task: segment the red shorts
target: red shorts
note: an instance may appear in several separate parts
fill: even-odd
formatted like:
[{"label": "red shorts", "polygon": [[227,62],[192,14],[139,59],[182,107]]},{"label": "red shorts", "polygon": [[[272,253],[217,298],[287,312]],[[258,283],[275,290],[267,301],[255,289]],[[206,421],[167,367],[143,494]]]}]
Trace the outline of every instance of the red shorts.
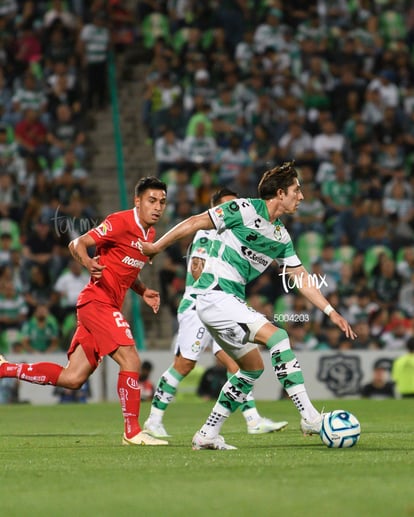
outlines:
[{"label": "red shorts", "polygon": [[129,325],[120,311],[116,310],[113,306],[105,303],[94,301],[77,308],[77,327],[67,354],[69,358],[79,344],[81,345],[92,367],[95,369],[103,357],[113,352],[120,346],[135,346],[135,342]]}]

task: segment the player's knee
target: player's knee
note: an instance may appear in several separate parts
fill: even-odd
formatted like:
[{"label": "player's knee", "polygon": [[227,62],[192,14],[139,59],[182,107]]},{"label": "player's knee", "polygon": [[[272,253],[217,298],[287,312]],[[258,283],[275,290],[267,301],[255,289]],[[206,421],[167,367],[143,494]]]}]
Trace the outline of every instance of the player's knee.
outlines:
[{"label": "player's knee", "polygon": [[272,334],[266,342],[266,348],[270,350],[271,349],[276,345],[281,342],[285,340],[289,340],[289,338],[288,334],[285,329],[279,328],[278,327],[277,331]]},{"label": "player's knee", "polygon": [[62,382],[59,383],[63,385],[62,386],[66,388],[75,390],[80,389],[87,379],[89,377],[86,375],[75,372],[70,372],[65,375],[63,379],[58,379]]}]

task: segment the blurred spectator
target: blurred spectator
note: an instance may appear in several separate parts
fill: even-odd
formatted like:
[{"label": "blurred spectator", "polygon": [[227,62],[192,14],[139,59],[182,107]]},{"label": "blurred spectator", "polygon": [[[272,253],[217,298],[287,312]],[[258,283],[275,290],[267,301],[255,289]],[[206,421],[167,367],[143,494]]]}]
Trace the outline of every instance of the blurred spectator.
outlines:
[{"label": "blurred spectator", "polygon": [[316,155],[317,159],[321,160],[329,158],[329,152],[336,151],[343,152],[345,148],[345,141],[343,136],[338,132],[334,121],[329,118],[322,123],[321,132],[316,135],[313,140],[313,149]]},{"label": "blurred spectator", "polygon": [[290,226],[290,232],[294,238],[303,233],[310,231],[316,232],[322,234],[325,232],[324,220],[325,214],[325,208],[320,199],[320,197],[314,186],[310,183],[302,183],[302,190],[305,199],[300,204],[293,218],[292,224]]},{"label": "blurred spectator", "polygon": [[80,292],[89,281],[89,276],[86,270],[75,260],[70,260],[68,266],[58,277],[54,285],[53,290],[54,303],[58,308],[57,312],[59,321],[62,323],[67,316],[75,313],[77,300]]},{"label": "blurred spectator", "polygon": [[82,58],[82,63],[86,73],[87,92],[86,93],[86,104],[88,108],[93,108],[97,107],[101,109],[106,107],[108,101],[107,80],[107,63],[108,53],[110,46],[110,32],[107,26],[107,22],[105,14],[101,11],[96,11],[93,16],[92,22],[84,25],[81,30],[78,41],[78,49]]},{"label": "blurred spectator", "polygon": [[407,352],[394,360],[392,368],[392,378],[395,383],[398,394],[403,398],[414,398],[414,337],[411,337],[408,341],[406,345]]},{"label": "blurred spectator", "polygon": [[384,254],[380,258],[378,264],[374,269],[372,274],[371,287],[375,292],[379,303],[384,307],[395,308],[398,302],[398,294],[401,287],[401,279],[396,270],[396,265],[394,259],[391,258]]},{"label": "blurred spectator", "polygon": [[20,381],[16,378],[0,378],[0,404],[13,404],[19,402],[19,385]]},{"label": "blurred spectator", "polygon": [[53,232],[50,226],[50,220],[46,216],[42,216],[35,222],[33,230],[28,236],[22,250],[24,261],[24,267],[28,272],[32,265],[37,265],[45,271],[48,271],[52,279],[56,278],[62,266],[59,250],[59,245]]},{"label": "blurred spectator", "polygon": [[255,177],[258,178],[269,168],[273,167],[276,163],[277,157],[277,146],[273,144],[270,132],[267,126],[263,123],[259,123],[254,126],[252,138],[248,148],[248,153],[253,163]]},{"label": "blurred spectator", "polygon": [[85,146],[86,136],[81,121],[74,119],[71,108],[66,104],[61,104],[56,109],[56,121],[52,123],[49,131],[47,135],[47,140],[49,144],[49,156],[52,162],[62,156],[67,150],[72,150],[79,162],[83,162],[85,158]]},{"label": "blurred spectator", "polygon": [[380,339],[384,349],[395,350],[404,350],[409,339],[413,334],[412,320],[408,319],[398,312],[394,312],[391,316],[390,320],[383,333],[380,337]]},{"label": "blurred spectator", "polygon": [[218,180],[221,185],[228,186],[244,169],[250,176],[252,169],[252,161],[249,155],[241,146],[241,138],[236,134],[231,134],[229,147],[218,151],[215,161],[215,168],[218,174]]},{"label": "blurred spectator", "polygon": [[142,401],[151,401],[153,397],[154,393],[154,386],[150,378],[153,368],[153,364],[149,361],[146,360],[142,362],[140,371],[139,376],[139,380],[138,382],[140,390],[140,396]]},{"label": "blurred spectator", "polygon": [[289,126],[288,130],[281,138],[278,143],[280,155],[280,159],[284,161],[293,159],[298,162],[308,162],[313,160],[315,156],[313,148],[313,141],[311,135],[304,129],[302,124],[297,120],[293,120]]},{"label": "blurred spectator", "polygon": [[222,387],[227,381],[227,370],[217,358],[215,364],[204,371],[201,377],[197,390],[197,395],[205,400],[215,400],[218,396]]},{"label": "blurred spectator", "polygon": [[359,319],[353,324],[353,328],[357,336],[355,340],[349,341],[351,350],[376,350],[381,349],[381,345],[378,339],[372,335],[370,331],[370,327],[367,319]]},{"label": "blurred spectator", "polygon": [[17,290],[12,280],[8,280],[2,283],[0,290],[0,347],[3,353],[15,352],[14,347],[19,341],[19,334],[21,327],[27,316],[28,310],[23,297]]},{"label": "blurred spectator", "polygon": [[46,352],[53,352],[58,350],[59,344],[59,329],[57,320],[49,311],[46,305],[38,305],[32,317],[22,325],[21,340],[24,351],[33,353]]},{"label": "blurred spectator", "polygon": [[217,146],[214,138],[210,136],[206,135],[206,126],[200,121],[195,128],[195,135],[186,137],[183,143],[183,147],[185,158],[190,169],[193,172],[199,168],[204,166],[208,167],[214,161],[217,151]]},{"label": "blurred spectator", "polygon": [[211,102],[211,119],[213,123],[213,127],[215,132],[218,145],[223,147],[229,144],[229,135],[234,135],[238,132],[242,132],[243,118],[243,112],[241,104],[234,100],[232,90],[227,86],[223,85],[219,91],[219,97]]},{"label": "blurred spectator", "polygon": [[177,138],[173,130],[169,128],[166,128],[162,136],[158,137],[155,142],[154,154],[158,164],[158,173],[159,175],[168,170],[178,168],[184,164],[185,160],[185,153],[182,139]]},{"label": "blurred spectator", "polygon": [[20,222],[22,216],[21,211],[21,201],[18,188],[16,184],[15,179],[9,172],[0,169],[0,217],[7,219],[11,219],[15,221]]},{"label": "blurred spectator", "polygon": [[47,135],[47,128],[39,119],[39,112],[31,108],[28,108],[24,111],[22,120],[18,122],[15,128],[15,138],[18,145],[19,153],[24,157],[32,157],[35,159],[43,158],[48,159],[48,149],[46,137]]},{"label": "blurred spectator", "polygon": [[77,390],[73,390],[56,386],[53,391],[53,394],[59,398],[59,403],[86,403],[91,396],[91,391],[89,381],[87,381]]},{"label": "blurred spectator", "polygon": [[390,379],[389,371],[383,366],[380,363],[374,366],[372,374],[372,380],[366,384],[362,386],[360,394],[364,398],[378,399],[395,398],[394,387],[394,383]]}]

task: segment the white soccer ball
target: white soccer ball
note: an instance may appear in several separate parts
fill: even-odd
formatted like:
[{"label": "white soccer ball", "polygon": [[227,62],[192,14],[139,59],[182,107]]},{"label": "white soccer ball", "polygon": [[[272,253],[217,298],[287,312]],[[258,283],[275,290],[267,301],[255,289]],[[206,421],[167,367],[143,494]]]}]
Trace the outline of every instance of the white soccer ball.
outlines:
[{"label": "white soccer ball", "polygon": [[326,413],[323,418],[320,434],[323,443],[330,448],[346,448],[353,447],[359,440],[361,431],[361,427],[357,418],[351,413],[345,410],[336,410]]}]

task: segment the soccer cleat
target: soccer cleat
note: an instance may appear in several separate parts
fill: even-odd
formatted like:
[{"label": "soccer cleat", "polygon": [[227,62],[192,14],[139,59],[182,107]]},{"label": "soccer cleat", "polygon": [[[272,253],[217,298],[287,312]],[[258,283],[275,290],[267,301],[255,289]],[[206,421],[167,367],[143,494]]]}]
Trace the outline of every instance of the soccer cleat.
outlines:
[{"label": "soccer cleat", "polygon": [[160,440],[150,435],[145,431],[141,431],[141,432],[131,438],[127,438],[125,434],[123,436],[122,445],[146,445],[153,446],[168,445],[168,442],[164,440]]},{"label": "soccer cleat", "polygon": [[163,424],[161,423],[153,423],[148,419],[147,419],[144,424],[144,431],[150,435],[156,438],[167,438],[171,436],[167,432]]},{"label": "soccer cleat", "polygon": [[7,363],[7,361],[4,356],[0,354],[0,365],[6,363]]},{"label": "soccer cleat", "polygon": [[248,426],[247,430],[248,434],[264,434],[274,432],[281,431],[287,427],[288,423],[287,421],[274,422],[267,418],[261,418],[255,426]]},{"label": "soccer cleat", "polygon": [[225,443],[223,436],[219,435],[214,438],[208,438],[200,434],[199,430],[194,436],[192,440],[192,450],[204,450],[208,449],[213,450],[236,450],[237,448],[231,445]]},{"label": "soccer cleat", "polygon": [[310,421],[304,418],[301,419],[300,427],[304,435],[307,435],[320,434],[324,413],[321,413],[318,417],[318,418],[313,421]]}]

